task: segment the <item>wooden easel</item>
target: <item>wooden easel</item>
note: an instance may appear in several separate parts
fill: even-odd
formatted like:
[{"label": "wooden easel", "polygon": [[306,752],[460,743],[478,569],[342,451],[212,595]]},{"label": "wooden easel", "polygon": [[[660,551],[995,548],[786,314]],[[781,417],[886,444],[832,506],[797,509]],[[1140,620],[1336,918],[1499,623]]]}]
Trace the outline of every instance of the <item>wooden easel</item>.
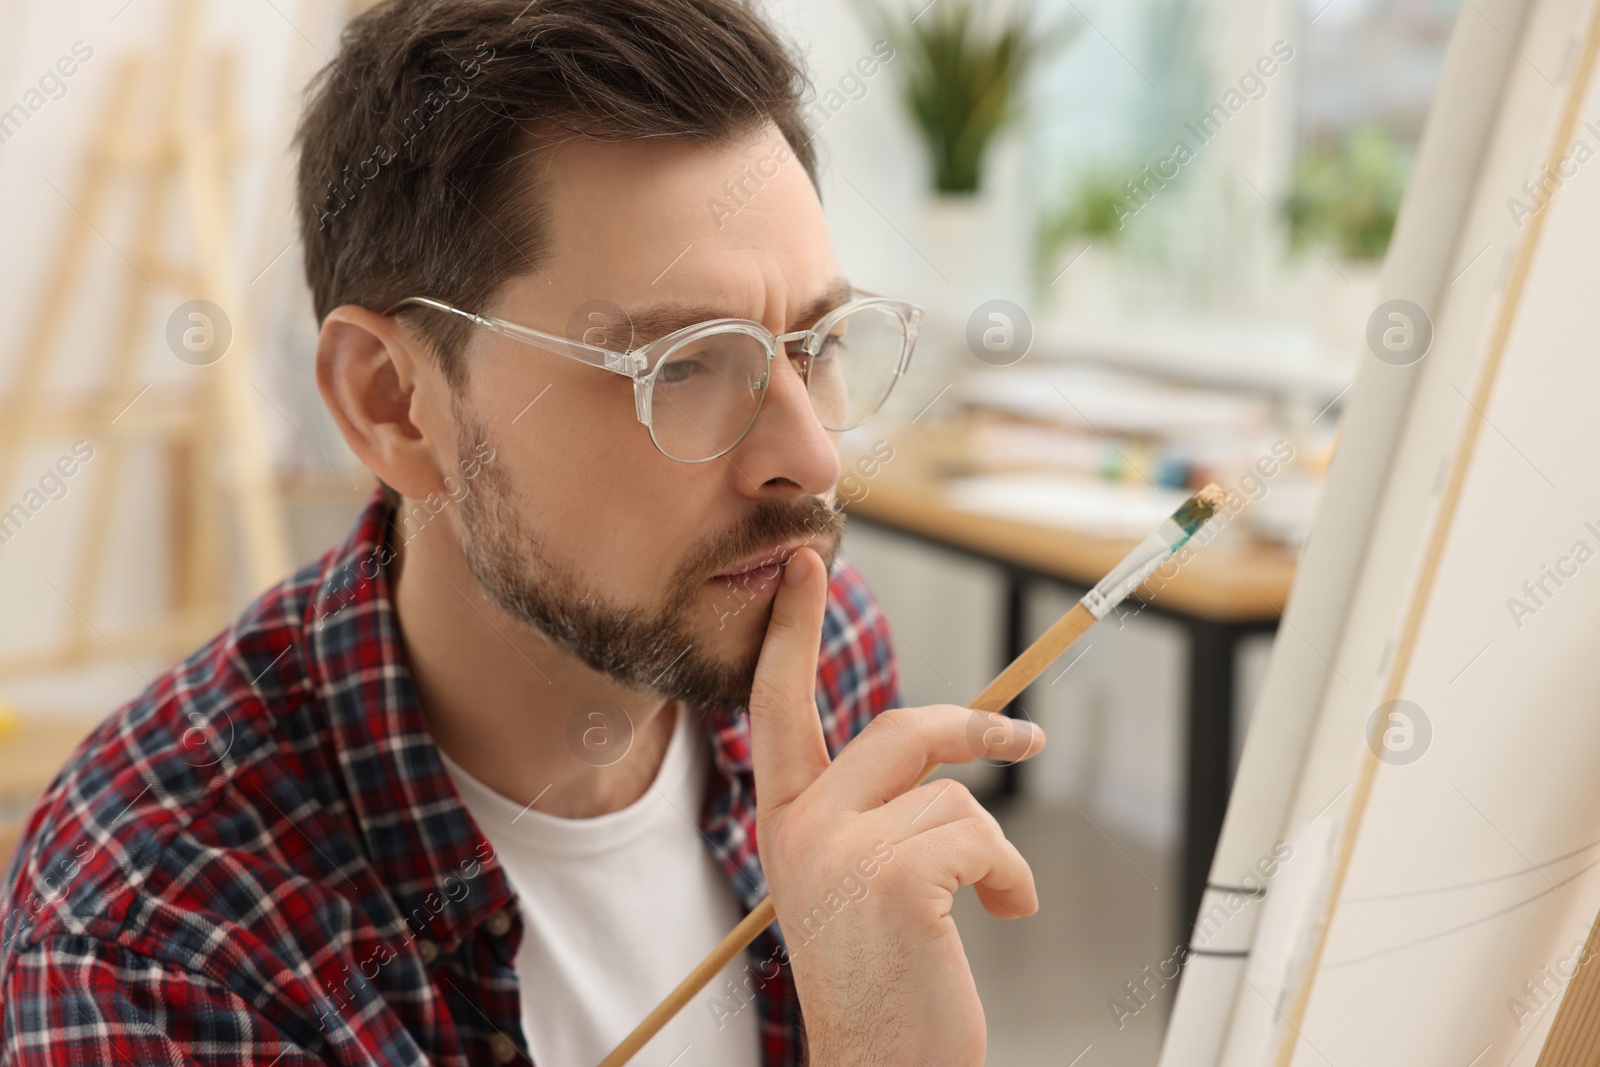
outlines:
[{"label": "wooden easel", "polygon": [[1600,952],[1600,915],[1591,928],[1580,956],[1578,969],[1566,988],[1535,1067],[1586,1067],[1600,1060],[1600,961],[1595,958]]},{"label": "wooden easel", "polygon": [[[0,678],[39,673],[121,655],[176,658],[223,626],[229,614],[227,575],[241,564],[253,591],[284,577],[291,565],[286,520],[250,373],[254,354],[248,302],[234,270],[228,170],[243,141],[234,122],[235,63],[225,54],[210,72],[214,84],[200,85],[202,0],[173,0],[170,44],[161,57],[130,58],[117,70],[108,107],[71,198],[69,226],[22,350],[20,368],[0,413],[0,491],[12,493],[24,449],[31,441],[87,438],[96,456],[78,477],[89,480],[87,528],[69,586],[60,590],[72,606],[66,638],[46,651],[0,659]],[[118,489],[131,443],[152,438],[163,440],[169,481],[170,605],[164,613],[123,632],[97,631],[90,621],[104,581]],[[137,182],[136,217],[126,282],[116,309],[109,367],[92,391],[69,401],[46,395],[47,377],[86,273],[88,254],[102,244],[109,192],[124,177]],[[199,297],[225,308],[232,325],[232,344],[220,361],[187,369],[188,389],[149,387],[139,368],[152,322],[163,324],[178,304]],[[162,254],[168,204],[184,212],[190,262],[177,264]],[[153,91],[154,129],[141,129],[134,119],[134,106]],[[224,515],[233,513],[241,562],[224,553]],[[209,114],[194,115],[196,100],[210,101]]]}]

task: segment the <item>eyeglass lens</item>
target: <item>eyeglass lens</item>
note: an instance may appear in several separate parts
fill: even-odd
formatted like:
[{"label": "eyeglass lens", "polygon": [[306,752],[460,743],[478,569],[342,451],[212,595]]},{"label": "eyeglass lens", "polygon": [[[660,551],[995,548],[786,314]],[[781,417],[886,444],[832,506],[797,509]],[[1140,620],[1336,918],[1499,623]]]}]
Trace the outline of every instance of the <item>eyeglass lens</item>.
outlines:
[{"label": "eyeglass lens", "polygon": [[842,318],[824,338],[817,355],[810,360],[807,377],[812,404],[822,424],[829,430],[842,431],[861,425],[882,405],[894,384],[905,343],[905,326],[899,315],[885,306],[866,306]]},{"label": "eyeglass lens", "polygon": [[[768,363],[762,342],[750,334],[737,331],[714,331],[691,339],[669,351],[659,367],[652,392],[651,426],[656,443],[667,456],[691,462],[712,458],[731,447],[746,433],[759,413],[768,384]],[[867,306],[844,317],[833,326],[814,357],[799,356],[794,363],[806,378],[813,408],[825,429],[838,432],[859,426],[882,406],[895,381],[906,338],[903,320],[890,308]]]}]

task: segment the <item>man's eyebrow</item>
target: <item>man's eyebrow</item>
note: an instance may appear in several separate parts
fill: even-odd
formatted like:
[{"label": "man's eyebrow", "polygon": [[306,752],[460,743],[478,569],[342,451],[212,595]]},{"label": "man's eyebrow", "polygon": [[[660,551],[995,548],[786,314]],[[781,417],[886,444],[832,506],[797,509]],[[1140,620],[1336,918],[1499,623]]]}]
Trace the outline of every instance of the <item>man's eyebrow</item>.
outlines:
[{"label": "man's eyebrow", "polygon": [[804,329],[812,325],[826,314],[850,300],[855,291],[853,286],[845,279],[841,277],[833,280],[819,296],[803,307],[796,317],[788,325],[788,330]]},{"label": "man's eyebrow", "polygon": [[[708,305],[692,305],[675,302],[648,307],[628,314],[624,321],[632,325],[632,347],[639,347],[684,327],[717,318],[743,318],[725,308]],[[816,297],[803,306],[786,327],[786,331],[806,328],[828,312],[848,301],[854,293],[852,285],[842,277],[834,280]]]}]

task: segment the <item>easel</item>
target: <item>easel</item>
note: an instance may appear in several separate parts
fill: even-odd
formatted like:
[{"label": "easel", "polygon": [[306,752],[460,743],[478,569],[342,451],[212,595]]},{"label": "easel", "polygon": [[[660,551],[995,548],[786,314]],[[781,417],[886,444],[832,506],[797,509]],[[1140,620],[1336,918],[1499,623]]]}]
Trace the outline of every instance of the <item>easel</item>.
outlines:
[{"label": "easel", "polygon": [[[22,351],[20,370],[0,411],[0,486],[10,493],[24,449],[30,441],[88,438],[96,455],[80,476],[89,479],[87,529],[69,587],[60,590],[72,607],[66,638],[48,650],[0,659],[0,678],[45,672],[121,655],[176,658],[222,627],[229,615],[227,577],[235,563],[224,555],[224,513],[233,513],[243,568],[253,591],[285,576],[291,565],[285,514],[250,375],[253,337],[245,295],[233,268],[228,169],[243,141],[234,123],[236,65],[228,54],[215,65],[210,115],[197,118],[190,109],[204,91],[198,83],[202,0],[174,0],[169,50],[153,64],[148,57],[126,60],[116,73],[109,105],[73,195],[69,227]],[[131,442],[152,437],[163,439],[169,479],[170,608],[158,618],[100,639],[90,620],[104,581],[118,488]],[[97,231],[104,232],[108,193],[120,177],[136,178],[139,186],[129,273],[115,317],[109,371],[88,396],[68,403],[44,393]],[[232,325],[232,344],[220,360],[185,373],[196,384],[181,391],[146,385],[139,368],[154,311],[162,324],[178,302],[206,298],[226,310]],[[186,210],[192,263],[176,264],[162,254],[163,223],[169,199]],[[154,89],[158,111],[154,130],[138,130],[130,114],[146,89]]]}]

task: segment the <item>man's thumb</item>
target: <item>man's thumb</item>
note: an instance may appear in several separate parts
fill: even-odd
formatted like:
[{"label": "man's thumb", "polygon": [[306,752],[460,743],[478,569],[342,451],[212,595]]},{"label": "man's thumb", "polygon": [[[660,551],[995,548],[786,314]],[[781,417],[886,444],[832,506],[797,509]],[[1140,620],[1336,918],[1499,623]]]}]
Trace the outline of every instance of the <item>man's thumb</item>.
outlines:
[{"label": "man's thumb", "polygon": [[809,546],[797,549],[784,568],[753,681],[750,703],[753,760],[759,804],[768,811],[791,802],[823,772],[830,762],[815,702],[817,667],[826,602],[827,574],[820,558]]}]

